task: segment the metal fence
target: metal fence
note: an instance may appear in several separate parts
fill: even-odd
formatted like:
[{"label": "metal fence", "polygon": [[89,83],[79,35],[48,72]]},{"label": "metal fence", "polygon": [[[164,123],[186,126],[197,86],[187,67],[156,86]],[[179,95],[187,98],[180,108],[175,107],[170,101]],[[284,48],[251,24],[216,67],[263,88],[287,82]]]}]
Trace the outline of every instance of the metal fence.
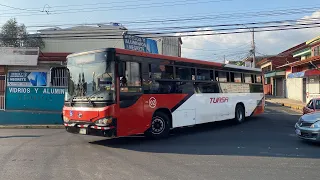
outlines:
[{"label": "metal fence", "polygon": [[6,76],[4,75],[0,75],[0,110],[5,110],[5,89],[6,87],[5,88],[6,82],[5,84],[6,80]]}]

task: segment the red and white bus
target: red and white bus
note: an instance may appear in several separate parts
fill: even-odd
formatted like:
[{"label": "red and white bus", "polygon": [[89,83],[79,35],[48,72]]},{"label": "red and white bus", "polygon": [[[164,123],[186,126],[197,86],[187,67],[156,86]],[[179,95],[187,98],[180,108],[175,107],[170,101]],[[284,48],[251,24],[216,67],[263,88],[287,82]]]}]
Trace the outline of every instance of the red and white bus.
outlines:
[{"label": "red and white bus", "polygon": [[262,73],[260,69],[238,66],[227,64],[154,54],[111,48],[97,50],[72,54],[67,57],[67,67],[69,71],[69,82],[62,114],[65,127],[68,132],[90,135],[99,135],[109,137],[116,137],[143,134],[155,138],[160,138],[168,136],[170,129],[187,126],[231,119],[238,123],[244,122],[245,117],[264,113],[264,99],[262,79]]}]

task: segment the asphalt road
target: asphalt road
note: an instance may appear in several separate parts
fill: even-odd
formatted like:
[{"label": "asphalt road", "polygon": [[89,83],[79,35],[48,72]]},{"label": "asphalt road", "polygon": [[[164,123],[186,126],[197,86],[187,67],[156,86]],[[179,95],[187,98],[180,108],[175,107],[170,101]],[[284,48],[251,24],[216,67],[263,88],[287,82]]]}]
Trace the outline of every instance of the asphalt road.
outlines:
[{"label": "asphalt road", "polygon": [[300,114],[284,107],[268,104],[265,114],[251,119],[240,125],[233,125],[228,122],[213,123],[199,126],[194,128],[185,128],[173,131],[170,138],[156,141],[147,139],[143,137],[131,137],[107,140],[103,138],[70,134],[61,129],[0,129],[0,180],[33,180],[68,179],[87,180],[108,179],[112,180],[125,179],[135,179],[139,180],[150,179],[162,180],[167,179],[223,179],[260,180],[268,179],[284,180],[319,179],[320,159],[320,146],[299,140],[294,134],[294,125]]}]

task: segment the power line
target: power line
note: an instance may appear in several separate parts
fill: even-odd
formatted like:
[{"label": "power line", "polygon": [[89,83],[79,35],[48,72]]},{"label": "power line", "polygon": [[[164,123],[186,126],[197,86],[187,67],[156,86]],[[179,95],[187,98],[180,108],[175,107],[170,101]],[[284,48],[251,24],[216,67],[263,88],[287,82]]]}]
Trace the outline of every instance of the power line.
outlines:
[{"label": "power line", "polygon": [[[159,38],[164,36],[159,36],[162,35],[166,35],[165,37],[188,37],[197,36],[214,35],[231,34],[235,34],[251,32],[252,31],[247,31],[247,28],[230,27],[232,28],[228,28],[212,29],[208,30],[186,31],[181,31],[167,32],[153,33],[148,35],[152,35],[151,36],[147,36],[148,34],[144,33],[140,33],[130,34],[133,35],[144,35],[146,39],[147,38]],[[256,32],[273,31],[278,31],[296,29],[303,29],[319,27],[320,23],[302,23],[298,24],[291,24],[281,25],[265,26],[261,26],[249,27],[256,29]],[[61,38],[66,39],[70,38],[73,39],[79,38],[94,39],[98,38],[99,39],[123,39],[118,37],[121,35],[108,34],[88,36],[91,35],[88,33],[89,35],[85,36],[78,36],[74,35],[70,36],[60,36],[60,37]],[[57,36],[54,36],[50,37],[42,37],[48,39],[52,38],[54,39],[58,39],[59,37]],[[167,35],[166,34],[171,34],[179,34],[181,35]],[[216,31],[229,31],[227,32],[214,32]],[[222,26],[232,26],[227,24],[226,24]]]},{"label": "power line", "polygon": [[[311,22],[309,23],[301,23],[305,20],[301,21],[293,20],[272,21],[252,22],[239,24],[241,23],[231,24],[220,24],[214,25],[192,26],[183,26],[169,27],[165,27],[161,28],[161,27],[156,28],[157,32],[130,33],[132,34],[130,35],[146,35],[153,34],[151,35],[162,34],[185,33],[193,33],[209,31],[228,30],[240,29],[253,28],[263,28],[278,27],[279,25],[262,26],[261,25],[270,24],[283,24],[282,27],[283,26],[287,26],[306,25],[313,24],[311,23],[320,20],[320,18],[315,18],[306,22]],[[69,32],[59,33],[59,32],[54,35],[50,33],[48,34],[44,32],[41,33],[42,36],[49,35],[53,36],[62,35],[85,35],[85,37],[90,37],[87,35],[95,34],[93,35],[102,34],[105,36],[114,36],[117,34],[106,34],[105,30],[106,31],[114,31],[118,29],[110,28],[98,28],[100,29],[88,30],[80,30],[85,32],[73,32],[67,33]],[[139,29],[136,29],[130,30],[131,32],[136,31],[147,31],[152,29],[154,28],[143,28]],[[220,29],[203,29],[206,28],[217,28],[219,27],[237,27],[235,28],[229,29],[231,28],[225,29],[226,28]],[[290,23],[288,22],[293,22],[296,24],[285,24],[283,23]],[[241,26],[241,27],[245,26],[247,28],[240,28],[237,26]],[[181,30],[185,30],[183,31],[176,31],[176,30],[176,29]],[[260,25],[260,26],[251,26],[253,25]],[[119,32],[125,30],[118,30]],[[165,30],[162,32],[158,32],[162,30]],[[175,30],[175,31],[169,31],[170,30]],[[77,30],[73,30],[71,31],[75,31]],[[81,37],[83,36],[79,36],[77,37]],[[298,24],[296,23],[299,22]]]},{"label": "power line", "polygon": [[[147,33],[131,33],[127,35],[142,35],[148,37],[149,34],[150,38],[152,38],[152,37],[156,38],[163,37],[159,35],[169,35],[165,37],[178,37],[180,36],[185,37],[189,36],[193,36],[196,34],[184,34],[187,33],[195,33],[210,32],[219,31],[240,30],[245,30],[249,28],[245,27],[233,27],[237,25],[229,25],[225,24],[227,25],[223,25],[223,27],[227,27],[230,26],[231,28],[208,29],[198,30],[194,30],[174,31],[167,32]],[[40,34],[45,38],[70,38],[68,37],[76,38],[80,38],[101,37],[108,37],[121,36],[118,34],[107,34],[103,33],[100,35],[88,32],[85,33],[81,33],[80,35],[77,35],[77,33],[70,33],[53,35],[51,34],[50,33],[51,37],[45,35],[49,35],[47,34]],[[305,27],[309,25],[320,25],[320,21],[319,23],[309,23],[291,24],[277,25],[259,26],[249,27],[252,29],[258,29],[258,31],[265,30],[263,29],[270,28],[280,28],[294,27],[301,26]],[[171,34],[181,34],[177,36],[170,35]],[[70,36],[67,35],[70,34]],[[254,23],[249,23],[252,24]]]},{"label": "power line", "polygon": [[[221,35],[232,34],[239,34],[251,32],[252,31],[231,31],[229,32],[220,32],[210,33],[196,34],[192,34],[176,36],[163,36],[164,37],[188,37],[207,36]],[[319,22],[318,25],[311,26],[297,27],[284,28],[270,29],[265,29],[254,31],[257,32],[278,31],[291,30],[304,29],[315,28],[320,27]],[[124,38],[120,37],[109,37],[97,36],[95,37],[91,37],[85,38],[86,39],[102,39],[115,40],[119,39],[121,40]],[[69,37],[64,37],[60,38],[54,37],[45,37],[44,39],[71,40],[81,39],[83,40],[84,38],[80,38],[74,37],[75,38]],[[163,37],[161,36],[148,36],[144,38],[158,38]],[[20,38],[6,38],[9,39],[22,39]],[[39,37],[34,37],[37,38]],[[4,39],[3,37],[2,39]]]},{"label": "power line", "polygon": [[[198,1],[187,1],[183,0],[185,1],[177,1],[174,3],[170,2],[160,3],[153,3],[151,6],[150,3],[144,4],[134,5],[130,5],[122,6],[124,5],[118,6],[100,7],[88,8],[74,9],[56,10],[49,13],[51,15],[77,13],[82,12],[80,13],[87,12],[91,12],[104,11],[106,8],[108,11],[115,10],[136,9],[147,8],[159,7],[172,6],[177,6],[194,4],[213,3],[217,2],[228,1],[234,1],[232,0],[216,0],[202,1],[204,2]],[[36,14],[16,13],[12,13],[11,16],[0,16],[3,17],[22,16],[30,16],[43,15],[43,12],[42,14],[36,13]],[[6,13],[6,15],[9,14],[11,13]]]},{"label": "power line", "polygon": [[[184,49],[196,50],[201,51],[214,52],[218,52],[229,51],[230,49],[230,48],[220,49],[203,49],[191,48],[182,46],[181,48]],[[245,43],[240,46],[234,47],[231,48],[232,49],[236,49],[245,48],[243,47],[248,46],[248,43]]]},{"label": "power line", "polygon": [[[221,19],[225,19],[236,18],[245,17],[247,16],[251,18],[254,17],[273,16],[293,14],[311,12],[313,12],[319,9],[320,9],[320,7],[311,7],[309,8],[290,9],[274,10],[268,11],[250,12],[246,12],[238,13],[240,12],[225,14],[212,14],[200,16],[194,16],[179,18],[172,18],[158,19],[148,20],[120,21],[120,23],[125,24],[141,24],[145,25],[147,23],[151,24],[156,23],[165,23],[167,24],[186,21],[196,21],[205,20],[216,19],[214,20]],[[52,25],[54,24],[40,25],[31,25],[27,27],[49,27],[60,26],[81,25],[91,25],[102,24],[106,24],[105,22],[101,22],[99,23],[92,23],[74,24],[70,23],[66,24],[60,24]]]},{"label": "power line", "polygon": [[[14,6],[4,5],[4,4],[0,4],[0,6],[2,6],[2,7],[6,7],[11,9],[15,9],[15,10],[22,10],[22,11],[32,11],[32,12],[37,12],[38,11],[30,10],[30,9],[25,9],[25,8],[12,7]],[[3,10],[2,10],[3,11]],[[39,11],[38,12],[39,12]]]}]

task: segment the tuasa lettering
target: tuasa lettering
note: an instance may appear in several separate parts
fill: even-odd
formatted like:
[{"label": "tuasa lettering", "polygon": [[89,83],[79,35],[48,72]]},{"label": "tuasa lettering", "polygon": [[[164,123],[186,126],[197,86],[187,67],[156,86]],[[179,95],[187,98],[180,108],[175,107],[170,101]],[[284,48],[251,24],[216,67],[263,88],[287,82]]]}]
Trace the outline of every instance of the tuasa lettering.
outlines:
[{"label": "tuasa lettering", "polygon": [[210,98],[210,104],[215,103],[223,103],[228,102],[228,97],[218,97],[216,98]]}]

